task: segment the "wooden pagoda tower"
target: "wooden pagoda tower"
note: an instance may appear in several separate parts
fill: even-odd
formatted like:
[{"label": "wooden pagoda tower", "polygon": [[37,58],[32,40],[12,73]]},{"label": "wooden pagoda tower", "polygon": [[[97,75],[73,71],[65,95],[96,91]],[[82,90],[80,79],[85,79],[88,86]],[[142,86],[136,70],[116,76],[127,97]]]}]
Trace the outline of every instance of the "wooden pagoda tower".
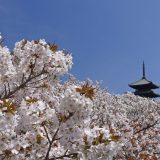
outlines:
[{"label": "wooden pagoda tower", "polygon": [[140,97],[144,97],[153,98],[160,97],[160,95],[154,92],[153,89],[155,89],[159,88],[159,86],[155,84],[151,81],[147,80],[145,74],[145,65],[143,61],[143,75],[141,79],[133,83],[129,84],[130,87],[134,89],[135,89],[135,90],[134,94],[137,95],[142,96]]}]

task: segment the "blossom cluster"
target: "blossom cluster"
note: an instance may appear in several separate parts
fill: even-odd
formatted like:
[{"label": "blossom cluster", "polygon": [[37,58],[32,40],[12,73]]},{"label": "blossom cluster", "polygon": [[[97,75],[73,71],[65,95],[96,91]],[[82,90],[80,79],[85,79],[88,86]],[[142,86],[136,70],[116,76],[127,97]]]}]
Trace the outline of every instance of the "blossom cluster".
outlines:
[{"label": "blossom cluster", "polygon": [[97,92],[96,100],[94,102],[94,107],[95,106],[92,119],[94,125],[98,126],[98,125],[107,127],[110,133],[116,134],[120,137],[119,141],[121,144],[121,148],[118,149],[116,153],[113,157],[119,160],[127,160],[125,159],[134,160],[156,160],[160,159],[160,105],[159,101],[153,100],[154,99],[145,98],[133,95],[132,93],[128,93],[120,95],[111,95],[105,90],[98,87]]},{"label": "blossom cluster", "polygon": [[119,160],[134,160],[138,159],[157,160],[160,158],[160,106],[159,102],[144,98],[139,97],[132,94],[116,95],[111,95],[98,84],[94,84],[90,81],[84,82],[77,81],[73,76],[69,76],[68,80],[65,82],[61,80],[61,76],[67,74],[73,63],[71,54],[58,50],[57,45],[48,43],[42,39],[34,41],[22,40],[16,43],[12,52],[6,47],[0,46],[0,159],[21,160],[49,160],[62,159],[67,160],[71,159],[84,160],[110,160],[114,159]]}]

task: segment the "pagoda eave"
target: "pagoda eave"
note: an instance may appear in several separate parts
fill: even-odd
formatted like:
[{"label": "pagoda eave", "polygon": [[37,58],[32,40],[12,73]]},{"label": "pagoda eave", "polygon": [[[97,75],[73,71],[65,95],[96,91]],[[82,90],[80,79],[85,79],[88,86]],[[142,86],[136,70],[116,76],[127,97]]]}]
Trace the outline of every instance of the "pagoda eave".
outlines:
[{"label": "pagoda eave", "polygon": [[152,90],[146,91],[138,91],[140,90],[134,92],[135,95],[138,95],[142,97],[155,98],[160,97],[160,95],[156,93],[155,94]]},{"label": "pagoda eave", "polygon": [[152,89],[156,89],[160,87],[152,83],[149,84],[138,85],[130,84],[129,85],[130,87],[134,89],[141,90],[147,89],[148,90]]}]

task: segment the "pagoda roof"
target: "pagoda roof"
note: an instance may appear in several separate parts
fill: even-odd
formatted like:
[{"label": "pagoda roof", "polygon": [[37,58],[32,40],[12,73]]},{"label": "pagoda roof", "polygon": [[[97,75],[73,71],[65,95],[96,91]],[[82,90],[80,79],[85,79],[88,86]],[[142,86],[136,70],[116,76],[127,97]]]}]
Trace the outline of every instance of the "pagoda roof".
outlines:
[{"label": "pagoda roof", "polygon": [[138,90],[133,93],[136,95],[140,95],[138,96],[144,97],[153,98],[160,97],[160,95],[156,93],[155,94],[152,90],[144,91],[143,91]]},{"label": "pagoda roof", "polygon": [[132,88],[141,90],[141,89],[145,90],[144,89],[148,90],[149,89],[154,89],[159,88],[159,86],[146,79],[144,76],[143,78],[137,81],[130,84],[128,85]]}]

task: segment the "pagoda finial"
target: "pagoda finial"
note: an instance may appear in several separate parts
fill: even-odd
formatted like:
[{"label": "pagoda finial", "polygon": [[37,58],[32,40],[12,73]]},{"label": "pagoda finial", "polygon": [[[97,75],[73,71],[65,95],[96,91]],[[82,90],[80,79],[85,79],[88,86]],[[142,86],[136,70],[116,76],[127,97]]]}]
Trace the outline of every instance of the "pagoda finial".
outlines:
[{"label": "pagoda finial", "polygon": [[145,65],[143,60],[143,75],[142,79],[146,78],[145,77]]}]

